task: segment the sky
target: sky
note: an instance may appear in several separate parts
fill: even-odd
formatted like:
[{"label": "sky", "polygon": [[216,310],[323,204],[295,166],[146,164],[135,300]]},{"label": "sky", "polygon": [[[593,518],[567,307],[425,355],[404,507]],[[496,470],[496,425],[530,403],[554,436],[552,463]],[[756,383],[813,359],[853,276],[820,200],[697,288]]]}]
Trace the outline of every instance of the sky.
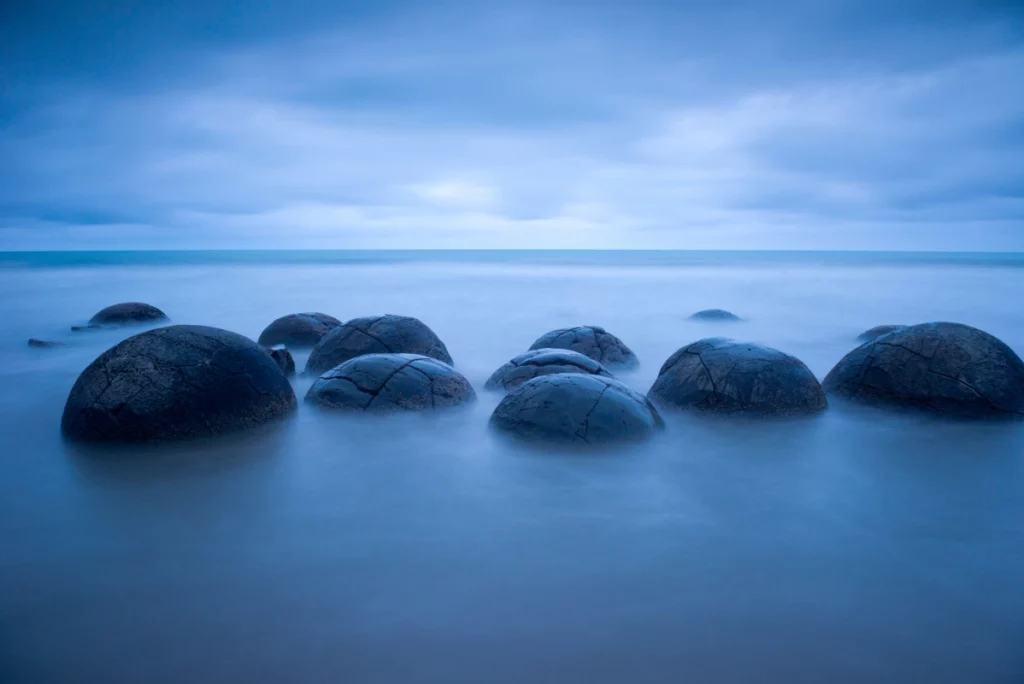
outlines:
[{"label": "sky", "polygon": [[769,2],[459,2],[206,0],[0,2],[0,249],[229,249],[334,248],[836,249],[1024,251],[1024,10],[1018,1],[776,0]]}]

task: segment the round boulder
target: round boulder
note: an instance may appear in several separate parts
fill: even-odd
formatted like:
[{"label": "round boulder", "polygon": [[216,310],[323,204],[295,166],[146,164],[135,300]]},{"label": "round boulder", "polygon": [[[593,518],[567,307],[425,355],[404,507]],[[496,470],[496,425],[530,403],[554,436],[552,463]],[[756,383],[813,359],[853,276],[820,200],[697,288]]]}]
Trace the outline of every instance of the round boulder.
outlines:
[{"label": "round boulder", "polygon": [[485,389],[496,390],[510,390],[535,377],[560,373],[578,373],[613,377],[599,362],[578,352],[565,349],[537,349],[518,355],[495,371],[485,384]]},{"label": "round boulder", "polygon": [[742,318],[728,311],[720,309],[707,309],[692,314],[688,319],[699,321],[728,321],[733,322],[743,320]]},{"label": "round boulder", "polygon": [[598,326],[580,326],[572,328],[554,330],[540,337],[531,345],[530,350],[549,349],[566,349],[578,352],[596,361],[609,369],[631,369],[640,365],[636,355],[620,339]]},{"label": "round boulder", "polygon": [[80,374],[67,399],[61,422],[62,433],[70,439],[89,442],[132,443],[211,436],[255,427],[293,412],[297,401],[288,380],[264,349],[241,335],[211,327],[178,325],[152,330],[130,337],[103,353]]},{"label": "round boulder", "polygon": [[282,345],[275,345],[277,346],[266,348],[265,350],[279,367],[286,377],[292,377],[295,373],[296,367],[293,356],[287,348]]},{"label": "round boulder", "polygon": [[793,416],[815,413],[827,408],[826,397],[819,382],[803,362],[778,350],[754,344],[743,343],[724,338],[708,338],[681,348],[666,361],[647,395],[658,407],[755,416]]},{"label": "round boulder", "polygon": [[650,437],[664,425],[660,415],[647,399],[618,381],[604,376],[575,373],[540,376],[526,381],[503,398],[492,414],[489,422],[493,428],[524,441],[558,444],[595,445],[642,441]]},{"label": "round boulder", "polygon": [[857,338],[859,342],[868,342],[876,339],[891,332],[904,329],[907,326],[899,325],[880,325],[869,329],[860,334]]},{"label": "round boulder", "polygon": [[912,408],[965,418],[1019,417],[1024,415],[1024,362],[1002,341],[978,329],[957,323],[939,322],[910,326],[867,342],[845,356],[827,375],[823,384],[827,392],[838,397],[869,405]]},{"label": "round boulder", "polygon": [[269,347],[281,344],[296,348],[312,347],[330,330],[341,325],[341,321],[328,315],[317,312],[290,314],[277,319],[264,329],[258,339],[259,344]]},{"label": "round boulder", "polygon": [[353,319],[331,330],[313,348],[305,368],[305,373],[318,375],[356,357],[368,354],[417,354],[433,358],[453,366],[452,360],[444,344],[430,328],[416,318],[392,315]]},{"label": "round boulder", "polygon": [[90,327],[94,325],[122,325],[152,323],[169,319],[160,309],[148,304],[136,302],[127,302],[109,306],[96,313],[89,321]]},{"label": "round boulder", "polygon": [[345,362],[321,375],[309,389],[304,401],[326,408],[356,411],[383,412],[408,411],[429,411],[454,406],[475,400],[476,394],[469,382],[450,366],[435,359],[416,354],[370,354],[356,357]]}]

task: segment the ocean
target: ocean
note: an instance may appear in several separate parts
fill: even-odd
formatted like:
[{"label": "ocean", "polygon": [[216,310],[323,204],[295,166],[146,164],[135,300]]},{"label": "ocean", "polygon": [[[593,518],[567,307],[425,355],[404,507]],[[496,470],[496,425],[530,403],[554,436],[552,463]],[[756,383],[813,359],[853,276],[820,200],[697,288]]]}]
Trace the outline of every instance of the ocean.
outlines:
[{"label": "ocean", "polygon": [[[771,345],[798,357],[821,379],[872,325],[947,320],[980,327],[1024,353],[1024,255],[941,253],[661,252],[0,252],[0,681],[6,683],[85,682],[779,682],[1020,683],[1024,675],[1024,424],[963,423],[835,405],[815,419],[763,422],[666,414],[667,430],[652,442],[593,456],[514,446],[488,432],[487,418],[501,397],[482,390],[489,373],[553,328],[599,324],[624,340],[641,359],[639,370],[616,376],[643,393],[675,349],[700,338],[722,335]],[[81,369],[132,330],[72,334],[69,329],[108,304],[135,300],[157,305],[175,322],[214,325],[255,338],[275,317],[318,310],[342,319],[386,313],[419,317],[439,335],[480,396],[471,408],[434,416],[358,417],[323,414],[304,406],[284,425],[212,442],[139,448],[106,457],[63,443],[58,428],[65,397]],[[704,308],[726,308],[746,318],[742,323],[698,323],[686,317]],[[53,350],[28,348],[29,336],[67,343]],[[299,376],[294,383],[300,400],[312,380]]]}]

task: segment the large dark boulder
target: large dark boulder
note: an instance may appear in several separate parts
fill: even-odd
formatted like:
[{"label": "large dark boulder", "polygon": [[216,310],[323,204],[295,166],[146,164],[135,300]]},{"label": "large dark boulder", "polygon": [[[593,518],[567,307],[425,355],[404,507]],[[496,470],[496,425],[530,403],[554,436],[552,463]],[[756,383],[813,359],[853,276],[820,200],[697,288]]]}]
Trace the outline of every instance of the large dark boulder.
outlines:
[{"label": "large dark boulder", "polygon": [[61,423],[62,432],[71,439],[91,442],[130,443],[212,436],[255,427],[293,412],[297,401],[288,380],[264,349],[241,335],[211,327],[178,325],[152,330],[130,337],[103,353],[80,374],[67,399]]},{"label": "large dark boulder", "polygon": [[416,318],[393,315],[385,315],[353,319],[331,330],[313,348],[305,368],[305,373],[318,375],[358,356],[369,354],[384,354],[403,353],[424,355],[451,365],[454,364],[444,344],[430,328]]},{"label": "large dark boulder", "polygon": [[580,373],[612,377],[611,373],[598,362],[578,352],[565,349],[537,349],[518,355],[495,371],[485,384],[486,389],[497,390],[501,389],[510,390],[535,377],[560,373]]},{"label": "large dark boulder", "polygon": [[663,427],[663,421],[655,408],[646,398],[614,379],[596,375],[573,373],[540,376],[526,381],[503,398],[492,414],[489,422],[493,428],[524,441],[558,444],[595,445],[642,441]]},{"label": "large dark boulder", "polygon": [[324,408],[370,412],[429,411],[454,406],[475,400],[476,394],[469,382],[450,366],[435,359],[415,354],[370,354],[356,357],[345,362],[321,375],[308,390],[305,401]]},{"label": "large dark boulder", "polygon": [[530,350],[535,350],[548,348],[565,349],[578,352],[598,362],[609,369],[631,369],[640,365],[636,355],[617,337],[598,326],[580,326],[572,328],[555,330],[547,333],[539,338],[531,345]]},{"label": "large dark boulder", "polygon": [[754,344],[743,343],[724,338],[707,338],[681,348],[665,362],[647,395],[658,407],[755,416],[791,416],[815,413],[827,407],[826,397],[817,379],[802,361],[777,350]]},{"label": "large dark boulder", "polygon": [[259,344],[268,347],[282,344],[293,348],[313,347],[326,333],[342,324],[338,319],[319,312],[290,314],[277,319],[265,328],[258,338]]},{"label": "large dark boulder", "polygon": [[862,342],[866,342],[874,340],[879,337],[895,331],[904,329],[907,326],[901,325],[879,325],[866,330],[857,337],[858,341]]},{"label": "large dark boulder", "polygon": [[728,311],[720,309],[707,309],[695,313],[690,316],[690,320],[704,321],[736,322],[744,319]]},{"label": "large dark boulder", "polygon": [[955,323],[940,322],[916,325],[892,332],[867,343],[850,352],[832,369],[823,382],[826,391],[835,396],[869,405],[912,408],[965,418],[1018,417],[1024,414],[1024,362],[1005,344],[993,336],[972,327]]},{"label": "large dark boulder", "polygon": [[96,313],[89,321],[90,325],[110,326],[151,323],[165,321],[169,319],[160,309],[148,304],[136,302],[127,302],[109,306]]}]

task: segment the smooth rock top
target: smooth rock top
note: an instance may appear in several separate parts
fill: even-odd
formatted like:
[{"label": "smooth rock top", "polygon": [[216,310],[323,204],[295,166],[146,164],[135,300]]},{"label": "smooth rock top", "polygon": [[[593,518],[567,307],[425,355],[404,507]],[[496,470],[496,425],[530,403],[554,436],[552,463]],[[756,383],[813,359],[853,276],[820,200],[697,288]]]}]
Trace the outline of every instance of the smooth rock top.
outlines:
[{"label": "smooth rock top", "polygon": [[580,326],[573,328],[554,330],[540,337],[531,345],[530,350],[535,350],[551,348],[576,351],[598,362],[609,369],[631,369],[640,365],[636,355],[617,337],[598,326]]},{"label": "smooth rock top", "polygon": [[879,325],[866,330],[857,337],[858,341],[865,342],[871,341],[888,333],[903,329],[908,326],[900,325]]},{"label": "smooth rock top", "polygon": [[103,353],[80,374],[69,395],[62,418],[62,432],[71,439],[94,442],[131,443],[218,435],[258,426],[293,412],[297,401],[288,380],[264,349],[241,335],[211,327],[178,325],[152,330],[130,337]]},{"label": "smooth rock top", "polygon": [[720,309],[707,309],[695,313],[690,316],[690,320],[711,321],[740,321],[744,319],[728,311]]},{"label": "smooth rock top", "polygon": [[305,373],[318,375],[358,356],[369,354],[408,353],[431,357],[453,366],[453,362],[444,344],[430,328],[416,318],[393,315],[386,315],[353,319],[331,330],[313,348],[305,368]]},{"label": "smooth rock top", "polygon": [[493,412],[490,423],[493,428],[525,441],[584,446],[642,441],[650,437],[665,425],[657,411],[646,398],[614,379],[596,375],[573,373],[546,375],[528,380],[505,396]]},{"label": "smooth rock top", "polygon": [[1003,342],[983,331],[957,323],[940,322],[916,325],[895,331],[862,345],[845,356],[826,376],[823,385],[830,394],[868,405],[912,408],[965,418],[1019,417],[1024,414],[1024,362]]},{"label": "smooth rock top", "polygon": [[282,344],[294,348],[312,347],[329,331],[341,325],[341,321],[329,315],[317,312],[290,314],[277,319],[264,329],[258,340],[259,344],[269,347]]},{"label": "smooth rock top", "polygon": [[454,406],[475,400],[476,394],[469,382],[450,366],[435,359],[415,354],[370,354],[356,357],[324,373],[310,388],[305,398],[307,402],[326,408],[356,411],[384,412],[405,411],[430,411]]},{"label": "smooth rock top", "polygon": [[827,407],[826,397],[819,382],[804,363],[793,357],[772,348],[721,338],[708,338],[683,347],[673,354],[662,367],[658,377],[648,393],[648,397],[659,407],[756,416],[791,416],[815,413]]},{"label": "smooth rock top", "polygon": [[508,390],[516,388],[524,382],[535,377],[560,373],[580,373],[612,377],[611,373],[598,362],[578,352],[565,349],[555,349],[545,348],[526,352],[515,357],[495,371],[485,384],[486,389],[496,390],[501,389]]},{"label": "smooth rock top", "polygon": [[137,323],[148,323],[168,320],[167,316],[160,309],[148,304],[136,302],[127,302],[108,306],[97,313],[88,321],[92,325],[123,325]]}]

